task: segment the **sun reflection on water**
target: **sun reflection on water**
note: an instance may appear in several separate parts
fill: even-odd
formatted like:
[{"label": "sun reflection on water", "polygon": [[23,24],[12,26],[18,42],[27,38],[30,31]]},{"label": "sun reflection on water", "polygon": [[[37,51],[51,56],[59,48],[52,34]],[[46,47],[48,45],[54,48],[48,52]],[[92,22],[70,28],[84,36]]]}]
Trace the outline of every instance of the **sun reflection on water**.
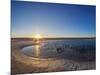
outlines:
[{"label": "sun reflection on water", "polygon": [[39,57],[40,53],[40,45],[36,45],[35,47],[36,51],[36,57]]},{"label": "sun reflection on water", "polygon": [[43,38],[40,34],[36,34],[34,37],[35,49],[36,58],[37,57],[41,56],[40,55],[40,48],[42,41],[43,43]]}]

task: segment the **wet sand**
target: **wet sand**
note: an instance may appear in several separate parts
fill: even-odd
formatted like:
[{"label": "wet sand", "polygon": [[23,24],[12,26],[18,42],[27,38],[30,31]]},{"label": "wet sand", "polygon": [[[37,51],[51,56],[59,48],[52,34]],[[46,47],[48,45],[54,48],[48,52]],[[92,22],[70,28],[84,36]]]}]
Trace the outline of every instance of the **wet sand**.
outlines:
[{"label": "wet sand", "polygon": [[20,52],[21,49],[26,46],[32,45],[36,44],[31,40],[25,40],[23,41],[19,40],[15,39],[17,40],[12,40],[11,45],[12,43],[11,50],[11,73],[14,74],[18,74],[33,73],[48,72],[54,72],[63,71],[67,71],[82,70],[87,70],[91,69],[91,70],[96,68],[95,63],[95,61],[81,61],[69,59],[63,59],[47,58],[37,58],[29,57]]}]

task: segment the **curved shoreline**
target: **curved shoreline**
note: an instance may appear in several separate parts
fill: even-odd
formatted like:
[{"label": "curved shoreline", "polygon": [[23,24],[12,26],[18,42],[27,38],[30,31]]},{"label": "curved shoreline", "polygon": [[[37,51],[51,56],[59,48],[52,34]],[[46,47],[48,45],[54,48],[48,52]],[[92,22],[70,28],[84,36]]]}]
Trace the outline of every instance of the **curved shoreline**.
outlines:
[{"label": "curved shoreline", "polygon": [[[32,56],[32,58],[25,55],[20,52],[21,48],[22,48],[29,45],[34,45],[34,43],[29,41],[24,42],[16,41],[12,41],[11,52],[11,57],[12,63],[13,65],[11,66],[12,72],[12,74],[25,73],[29,73],[44,72],[50,72],[65,71],[79,70],[90,69],[95,69],[95,62],[82,62],[70,60],[68,59],[69,60],[65,59],[67,60],[61,59],[48,59],[34,58]],[[20,63],[23,64],[25,65],[23,65],[17,64],[16,66],[16,62]],[[23,71],[23,67],[25,67],[27,69],[29,70],[24,70]],[[15,70],[19,69],[18,70],[18,71]],[[27,67],[24,66],[29,66]],[[14,60],[15,62],[13,62]]]}]

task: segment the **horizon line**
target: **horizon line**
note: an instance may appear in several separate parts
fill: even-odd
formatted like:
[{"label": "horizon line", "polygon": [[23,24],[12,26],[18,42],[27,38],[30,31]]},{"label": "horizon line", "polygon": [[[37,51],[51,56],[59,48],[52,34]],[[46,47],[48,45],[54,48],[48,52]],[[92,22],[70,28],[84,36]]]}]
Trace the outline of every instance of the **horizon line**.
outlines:
[{"label": "horizon line", "polygon": [[[96,36],[92,37],[43,37],[43,39],[51,39],[49,38],[54,39],[59,39],[63,38],[61,39],[73,38],[96,38]],[[29,39],[33,38],[34,40],[34,37],[10,37],[13,38],[31,38]]]}]

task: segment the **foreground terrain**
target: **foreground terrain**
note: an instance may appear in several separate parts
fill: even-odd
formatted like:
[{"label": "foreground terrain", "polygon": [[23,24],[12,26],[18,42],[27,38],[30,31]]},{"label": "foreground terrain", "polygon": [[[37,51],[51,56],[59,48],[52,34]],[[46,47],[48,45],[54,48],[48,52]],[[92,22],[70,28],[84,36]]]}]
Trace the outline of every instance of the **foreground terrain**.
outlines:
[{"label": "foreground terrain", "polygon": [[21,49],[26,46],[30,45],[34,45],[35,43],[34,44],[33,40],[29,39],[25,40],[24,38],[24,40],[20,39],[21,40],[17,39],[12,39],[11,42],[11,73],[14,74],[20,74],[29,73],[33,73],[48,72],[52,72],[65,71],[69,71],[80,70],[84,70],[95,69],[95,60],[89,61],[76,60],[72,59],[63,59],[61,58],[62,59],[58,58],[60,59],[50,58],[39,58],[29,57],[20,52]]}]

